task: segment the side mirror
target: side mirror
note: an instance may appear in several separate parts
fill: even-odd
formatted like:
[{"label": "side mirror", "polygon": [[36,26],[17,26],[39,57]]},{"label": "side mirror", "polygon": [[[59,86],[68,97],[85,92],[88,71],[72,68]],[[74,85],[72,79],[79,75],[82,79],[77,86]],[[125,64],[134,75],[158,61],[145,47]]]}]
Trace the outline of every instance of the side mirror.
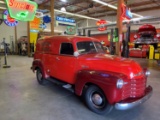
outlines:
[{"label": "side mirror", "polygon": [[78,51],[75,51],[74,54],[75,57],[78,57],[80,55]]}]

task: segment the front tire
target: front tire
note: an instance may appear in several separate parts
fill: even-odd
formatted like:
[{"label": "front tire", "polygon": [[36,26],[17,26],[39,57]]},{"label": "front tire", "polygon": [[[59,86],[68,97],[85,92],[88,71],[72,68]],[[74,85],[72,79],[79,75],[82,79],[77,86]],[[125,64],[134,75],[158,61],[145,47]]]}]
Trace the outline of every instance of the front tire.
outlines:
[{"label": "front tire", "polygon": [[110,105],[107,100],[102,90],[96,86],[92,85],[89,85],[84,94],[84,99],[87,106],[90,110],[98,114],[107,114],[112,110],[113,106]]},{"label": "front tire", "polygon": [[40,68],[39,67],[36,71],[36,75],[38,83],[41,85],[45,84],[44,83],[44,78],[42,72]]}]

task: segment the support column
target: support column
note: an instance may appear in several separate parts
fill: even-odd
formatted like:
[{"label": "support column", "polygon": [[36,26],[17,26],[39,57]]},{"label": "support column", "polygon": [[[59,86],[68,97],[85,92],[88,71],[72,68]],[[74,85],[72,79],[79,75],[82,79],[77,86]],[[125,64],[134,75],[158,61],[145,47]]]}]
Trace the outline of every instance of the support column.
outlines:
[{"label": "support column", "polygon": [[17,55],[18,51],[18,45],[17,42],[18,44],[17,39],[17,27],[15,25],[15,50],[14,50]]},{"label": "support column", "polygon": [[54,35],[54,0],[50,0],[50,5],[51,3],[50,8],[51,21],[50,25],[51,27],[51,35]]},{"label": "support column", "polygon": [[118,0],[118,4],[117,15],[117,26],[119,33],[119,39],[117,43],[116,44],[116,54],[119,56],[121,56],[121,50],[122,36],[122,20],[121,15],[122,13],[121,6],[124,2],[124,0]]},{"label": "support column", "polygon": [[28,39],[28,57],[30,57],[30,22],[27,22],[27,27]]}]

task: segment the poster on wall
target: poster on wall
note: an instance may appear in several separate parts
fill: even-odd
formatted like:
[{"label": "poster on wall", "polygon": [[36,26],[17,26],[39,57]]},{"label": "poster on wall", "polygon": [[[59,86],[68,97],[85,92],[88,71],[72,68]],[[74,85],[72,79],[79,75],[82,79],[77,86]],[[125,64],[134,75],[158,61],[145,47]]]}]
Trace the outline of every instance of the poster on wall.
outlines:
[{"label": "poster on wall", "polygon": [[3,15],[4,23],[8,26],[12,27],[17,26],[18,22],[16,19],[10,17],[8,10],[5,10],[3,13]]}]

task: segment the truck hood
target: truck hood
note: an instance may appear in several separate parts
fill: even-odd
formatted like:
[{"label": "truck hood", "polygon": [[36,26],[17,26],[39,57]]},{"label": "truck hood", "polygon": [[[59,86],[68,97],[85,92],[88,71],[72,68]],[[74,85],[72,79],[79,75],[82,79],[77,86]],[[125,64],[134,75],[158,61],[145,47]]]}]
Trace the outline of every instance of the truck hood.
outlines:
[{"label": "truck hood", "polygon": [[99,70],[108,71],[112,72],[121,73],[129,77],[130,79],[132,73],[133,74],[137,74],[141,72],[142,72],[142,68],[141,67],[138,63],[131,59],[120,57],[115,56],[106,54],[89,54],[85,55],[82,55],[78,57],[79,61],[79,66],[80,64],[81,68],[86,69]]}]

